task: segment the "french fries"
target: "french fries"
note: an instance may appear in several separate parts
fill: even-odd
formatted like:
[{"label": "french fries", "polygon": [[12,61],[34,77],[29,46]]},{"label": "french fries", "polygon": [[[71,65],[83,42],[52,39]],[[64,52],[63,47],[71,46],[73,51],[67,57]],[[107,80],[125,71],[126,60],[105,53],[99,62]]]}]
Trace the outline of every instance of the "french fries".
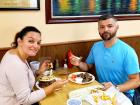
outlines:
[{"label": "french fries", "polygon": [[108,100],[108,104],[105,105],[117,105],[116,98],[116,94],[113,95],[113,97],[108,96],[104,91],[96,89],[92,89],[91,92],[93,99],[96,104],[97,105],[98,105],[99,102],[100,104],[100,101],[104,102],[102,101],[107,102]]}]

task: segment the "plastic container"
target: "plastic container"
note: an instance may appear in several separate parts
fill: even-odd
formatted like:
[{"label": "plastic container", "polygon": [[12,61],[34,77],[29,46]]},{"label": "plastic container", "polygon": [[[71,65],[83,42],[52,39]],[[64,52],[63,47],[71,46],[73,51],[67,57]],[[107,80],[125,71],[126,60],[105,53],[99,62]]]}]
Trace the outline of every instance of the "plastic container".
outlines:
[{"label": "plastic container", "polygon": [[39,69],[40,63],[39,61],[34,61],[30,62],[31,69],[33,70],[33,73],[35,73],[35,71]]},{"label": "plastic container", "polygon": [[77,98],[72,98],[67,100],[67,105],[82,105],[82,100],[81,100]]}]

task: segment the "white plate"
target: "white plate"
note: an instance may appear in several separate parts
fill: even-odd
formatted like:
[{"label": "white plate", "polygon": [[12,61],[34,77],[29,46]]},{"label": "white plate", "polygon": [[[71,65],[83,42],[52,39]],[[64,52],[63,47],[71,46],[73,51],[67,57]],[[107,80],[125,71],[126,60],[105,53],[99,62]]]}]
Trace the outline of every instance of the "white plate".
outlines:
[{"label": "white plate", "polygon": [[70,80],[72,82],[79,84],[87,84],[92,82],[96,79],[95,78],[92,74],[88,73],[92,78],[93,79],[87,82],[82,82],[83,78],[79,77],[77,77],[73,79],[73,75],[77,75],[76,76],[82,73],[87,73],[85,72],[75,72],[70,74],[69,73],[68,80]]}]

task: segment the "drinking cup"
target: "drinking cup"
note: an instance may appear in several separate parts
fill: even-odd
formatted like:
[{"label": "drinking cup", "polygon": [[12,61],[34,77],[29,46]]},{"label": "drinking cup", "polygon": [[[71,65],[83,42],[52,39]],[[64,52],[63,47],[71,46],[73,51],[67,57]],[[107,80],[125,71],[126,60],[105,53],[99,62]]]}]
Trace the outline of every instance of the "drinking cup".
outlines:
[{"label": "drinking cup", "polygon": [[71,98],[67,100],[67,105],[82,105],[82,100],[81,100],[77,98]]},{"label": "drinking cup", "polygon": [[35,74],[35,71],[39,69],[40,63],[39,61],[34,61],[30,62],[31,69],[32,69]]}]

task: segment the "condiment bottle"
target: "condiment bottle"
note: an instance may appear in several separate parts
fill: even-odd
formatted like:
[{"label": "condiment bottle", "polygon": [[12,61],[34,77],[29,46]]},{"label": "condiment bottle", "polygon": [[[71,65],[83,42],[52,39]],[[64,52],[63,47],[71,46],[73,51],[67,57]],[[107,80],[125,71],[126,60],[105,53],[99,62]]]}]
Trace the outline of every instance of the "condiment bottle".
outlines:
[{"label": "condiment bottle", "polygon": [[55,61],[55,69],[58,69],[59,67],[59,60],[57,58]]},{"label": "condiment bottle", "polygon": [[67,68],[68,68],[67,63],[67,59],[64,59],[64,66],[62,67]]}]

